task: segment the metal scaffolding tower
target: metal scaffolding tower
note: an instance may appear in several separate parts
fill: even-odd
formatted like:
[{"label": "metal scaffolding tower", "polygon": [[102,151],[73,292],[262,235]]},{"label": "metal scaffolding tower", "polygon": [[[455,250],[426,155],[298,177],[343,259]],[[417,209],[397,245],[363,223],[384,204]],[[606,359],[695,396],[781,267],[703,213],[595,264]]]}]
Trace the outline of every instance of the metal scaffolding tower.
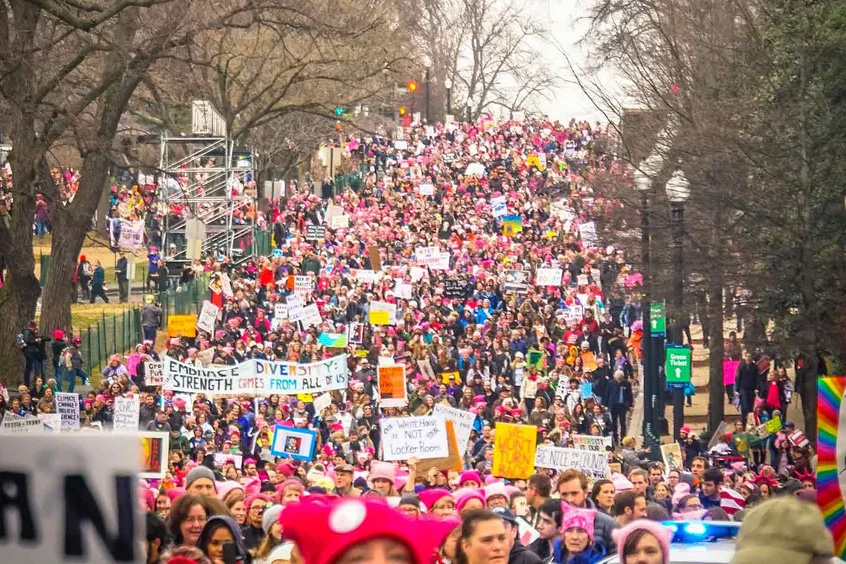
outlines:
[{"label": "metal scaffolding tower", "polygon": [[160,176],[158,188],[159,210],[162,215],[162,254],[168,262],[179,263],[210,256],[227,256],[239,263],[255,254],[255,221],[248,209],[257,205],[254,185],[253,156],[251,151],[238,151],[227,134],[224,121],[207,102],[194,101],[193,106],[192,134],[188,136],[170,136],[163,133],[160,140]]}]

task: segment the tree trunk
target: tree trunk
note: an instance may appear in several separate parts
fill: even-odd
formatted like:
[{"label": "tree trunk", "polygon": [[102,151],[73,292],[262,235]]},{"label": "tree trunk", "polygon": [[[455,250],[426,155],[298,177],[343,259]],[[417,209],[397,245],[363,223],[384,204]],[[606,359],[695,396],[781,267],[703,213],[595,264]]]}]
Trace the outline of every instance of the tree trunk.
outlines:
[{"label": "tree trunk", "polygon": [[8,230],[0,221],[0,246],[7,257],[7,276],[0,292],[0,380],[8,387],[13,387],[22,382],[24,362],[22,354],[16,344],[16,336],[21,333],[26,323],[35,318],[37,303],[41,290],[38,279],[34,276],[35,262],[32,248],[36,177],[35,165],[29,156],[28,147],[22,139],[20,145],[16,144],[19,138],[13,136],[14,148],[9,158],[15,174],[15,201]]},{"label": "tree trunk", "polygon": [[708,281],[709,300],[708,304],[709,328],[709,399],[708,422],[709,432],[713,434],[725,417],[724,402],[723,367],[724,349],[723,275],[721,266],[716,265],[714,260]]}]

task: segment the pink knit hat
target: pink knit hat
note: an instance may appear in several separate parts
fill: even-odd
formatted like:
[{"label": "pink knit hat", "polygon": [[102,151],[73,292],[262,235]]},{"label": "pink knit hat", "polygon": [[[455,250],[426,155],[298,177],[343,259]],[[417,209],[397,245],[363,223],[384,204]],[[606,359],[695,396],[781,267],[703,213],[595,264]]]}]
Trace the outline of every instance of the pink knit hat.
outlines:
[{"label": "pink knit hat", "polygon": [[440,500],[451,495],[448,490],[441,488],[432,488],[421,491],[418,495],[421,501],[426,507],[427,511],[431,511],[432,507]]},{"label": "pink knit hat", "polygon": [[216,489],[219,499],[224,500],[230,492],[240,489],[243,493],[244,488],[241,484],[232,480],[228,480],[223,482],[218,482]]},{"label": "pink knit hat", "polygon": [[689,484],[683,482],[679,482],[675,487],[672,496],[672,503],[673,507],[676,507],[681,499],[691,493],[690,486]]},{"label": "pink knit hat", "polygon": [[484,483],[478,471],[472,470],[466,470],[460,474],[459,481],[459,486],[461,486],[467,481],[474,481],[480,485]]},{"label": "pink knit hat", "polygon": [[615,492],[618,493],[629,490],[633,489],[633,485],[624,475],[617,473],[613,473],[610,478],[615,488]]},{"label": "pink knit hat", "polygon": [[480,501],[485,508],[486,504],[486,501],[482,493],[482,490],[469,488],[463,488],[456,491],[454,496],[456,500],[456,510],[460,513],[466,504],[472,499],[476,499]]},{"label": "pink knit hat", "polygon": [[662,550],[663,564],[669,564],[670,560],[670,542],[672,538],[672,532],[665,526],[661,523],[644,519],[639,519],[620,529],[612,530],[612,536],[617,544],[617,553],[622,557],[624,554],[624,549],[627,539],[633,532],[643,530],[653,535],[657,540]]},{"label": "pink knit hat", "polygon": [[385,479],[389,481],[393,484],[396,484],[396,469],[393,464],[375,461],[371,463],[369,478],[371,482],[376,479]]},{"label": "pink knit hat", "polygon": [[570,507],[562,513],[562,524],[560,529],[562,533],[567,530],[573,528],[579,528],[585,530],[592,544],[594,537],[594,522],[597,512],[595,509],[586,509]]}]

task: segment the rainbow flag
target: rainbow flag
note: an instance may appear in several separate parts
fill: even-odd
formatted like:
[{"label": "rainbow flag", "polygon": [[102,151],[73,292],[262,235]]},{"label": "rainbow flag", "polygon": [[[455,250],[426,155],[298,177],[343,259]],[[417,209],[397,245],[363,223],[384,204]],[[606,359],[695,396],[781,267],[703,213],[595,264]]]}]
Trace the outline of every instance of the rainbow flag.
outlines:
[{"label": "rainbow flag", "polygon": [[846,472],[846,461],[837,459],[837,439],[840,426],[846,424],[846,406],[842,406],[846,385],[846,376],[828,376],[818,378],[818,435],[817,446],[818,456],[817,479],[817,502],[824,517],[826,525],[833,535],[835,543],[835,553],[841,558],[846,557],[846,511],[840,486],[841,474]]}]

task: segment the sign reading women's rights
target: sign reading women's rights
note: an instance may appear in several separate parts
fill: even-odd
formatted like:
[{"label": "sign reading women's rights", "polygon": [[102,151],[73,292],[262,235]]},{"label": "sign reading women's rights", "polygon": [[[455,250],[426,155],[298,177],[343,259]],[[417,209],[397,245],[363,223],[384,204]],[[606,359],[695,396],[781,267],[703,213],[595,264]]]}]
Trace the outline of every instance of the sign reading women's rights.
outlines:
[{"label": "sign reading women's rights", "polygon": [[410,458],[427,459],[447,457],[449,453],[448,441],[445,421],[442,417],[426,416],[418,417],[392,418],[385,418],[380,421],[381,437],[381,444],[383,452],[382,460],[389,461],[407,460]]},{"label": "sign reading women's rights", "polygon": [[610,476],[607,454],[593,451],[557,447],[539,446],[535,454],[534,467],[549,468],[559,470],[570,468],[578,469],[588,477],[597,478],[606,478]]},{"label": "sign reading women's rights", "polygon": [[0,435],[0,452],[15,454],[0,457],[0,489],[4,494],[0,499],[0,516],[5,526],[0,527],[0,550],[2,562],[62,562],[89,563],[116,562],[129,563],[142,561],[143,557],[139,549],[144,527],[138,508],[136,493],[139,467],[138,439],[130,435],[82,434],[60,435],[45,434],[36,438],[28,436]]},{"label": "sign reading women's rights", "polygon": [[318,362],[305,364],[259,360],[253,360],[235,365],[216,368],[197,368],[167,356],[163,357],[164,369],[163,389],[177,392],[194,393],[203,393],[210,396],[227,395],[252,395],[267,396],[280,393],[290,394],[307,393],[340,389],[346,389],[348,380],[348,372],[346,355],[339,355]]}]

